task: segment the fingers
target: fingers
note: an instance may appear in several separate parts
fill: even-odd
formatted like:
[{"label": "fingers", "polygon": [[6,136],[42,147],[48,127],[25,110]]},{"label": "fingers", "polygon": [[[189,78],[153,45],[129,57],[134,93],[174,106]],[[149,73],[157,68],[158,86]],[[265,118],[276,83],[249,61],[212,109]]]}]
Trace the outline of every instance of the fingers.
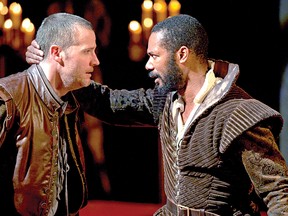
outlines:
[{"label": "fingers", "polygon": [[39,61],[41,61],[43,57],[39,56],[38,55],[33,53],[27,48],[27,50],[25,54],[26,60],[27,63],[30,64],[37,64],[41,62]]},{"label": "fingers", "polygon": [[40,47],[36,41],[37,40],[33,40],[31,43],[31,45],[37,49],[40,49]]},{"label": "fingers", "polygon": [[43,60],[43,56],[44,54],[42,50],[41,51],[39,46],[35,40],[33,40],[29,46],[28,45],[27,50],[25,54],[26,60],[27,63],[32,64],[36,63],[37,64],[41,61]]}]

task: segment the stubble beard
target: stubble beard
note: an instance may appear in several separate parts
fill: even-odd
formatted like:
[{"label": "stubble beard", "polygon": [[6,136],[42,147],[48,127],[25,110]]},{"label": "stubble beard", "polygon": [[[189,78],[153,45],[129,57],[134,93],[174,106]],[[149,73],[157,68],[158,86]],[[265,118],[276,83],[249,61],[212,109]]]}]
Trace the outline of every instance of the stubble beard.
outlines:
[{"label": "stubble beard", "polygon": [[177,65],[173,55],[172,57],[172,54],[167,64],[167,70],[164,77],[159,77],[161,80],[163,84],[162,86],[156,85],[156,89],[157,87],[158,89],[159,94],[163,95],[167,95],[170,92],[179,90],[180,87],[183,82],[182,79],[182,72],[178,65]]}]

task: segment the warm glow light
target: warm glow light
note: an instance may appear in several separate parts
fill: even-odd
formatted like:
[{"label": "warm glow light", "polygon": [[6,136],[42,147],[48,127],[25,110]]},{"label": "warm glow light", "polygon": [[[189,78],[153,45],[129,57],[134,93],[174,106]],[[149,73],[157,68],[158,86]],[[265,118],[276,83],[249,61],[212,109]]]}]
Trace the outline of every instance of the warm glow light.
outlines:
[{"label": "warm glow light", "polygon": [[7,6],[7,0],[0,0],[3,4],[5,6]]},{"label": "warm glow light", "polygon": [[134,20],[130,22],[129,25],[129,29],[133,32],[138,33],[142,31],[140,23],[137,21]]},{"label": "warm glow light", "polygon": [[20,4],[15,2],[11,3],[11,4],[9,8],[14,14],[21,14],[22,13],[22,9]]},{"label": "warm glow light", "polygon": [[8,7],[7,6],[3,6],[1,9],[1,1],[0,4],[0,15],[6,15],[8,12]]},{"label": "warm glow light", "polygon": [[156,2],[153,7],[155,11],[161,11],[162,9],[162,5],[158,2]]},{"label": "warm glow light", "polygon": [[144,0],[141,7],[142,9],[142,17],[141,19],[142,25],[143,23],[146,18],[151,18],[152,20],[153,16],[153,2],[150,0]]},{"label": "warm glow light", "polygon": [[131,41],[134,43],[139,43],[141,41],[142,35],[142,27],[138,21],[137,21],[134,20],[129,23],[129,27],[127,28],[129,28]]},{"label": "warm glow light", "polygon": [[14,2],[10,4],[9,9],[10,17],[13,23],[13,27],[16,29],[19,29],[21,23],[22,17],[22,9],[20,4],[15,2]]},{"label": "warm glow light", "polygon": [[24,55],[25,50],[27,46],[31,43],[35,36],[35,27],[28,17],[22,20],[22,8],[20,4],[16,2],[12,2],[8,7],[7,0],[0,0],[0,32],[2,32],[0,39],[0,46],[4,44],[9,46],[22,55]]},{"label": "warm glow light", "polygon": [[4,7],[5,7],[3,3],[0,1],[0,27],[1,29],[4,23],[4,14],[5,16],[4,11]]},{"label": "warm glow light", "polygon": [[153,2],[150,0],[144,0],[143,4],[143,8],[145,8],[147,10],[151,10],[153,6]]},{"label": "warm glow light", "polygon": [[138,44],[132,44],[129,48],[129,58],[133,61],[140,61],[142,60],[146,53],[145,52],[145,48],[142,46]]},{"label": "warm glow light", "polygon": [[13,23],[11,19],[7,19],[4,23],[4,29],[11,29],[13,25]]},{"label": "warm glow light", "polygon": [[26,28],[27,32],[32,32],[30,33],[34,32],[35,28],[33,23],[29,23],[31,24],[27,27],[29,28]]},{"label": "warm glow light", "polygon": [[167,0],[143,0],[141,7],[142,11],[141,16],[141,22],[136,21],[134,20],[130,22],[128,27],[130,35],[129,52],[130,59],[134,61],[138,61],[145,57],[145,53],[143,56],[143,51],[147,45],[151,32],[153,25],[164,20],[169,16],[174,16],[180,14],[181,5],[178,0],[170,0],[168,5]]},{"label": "warm glow light", "polygon": [[3,28],[4,26],[3,30],[4,34],[4,39],[7,44],[11,44],[12,40],[11,29],[13,27],[13,23],[11,19],[7,19],[4,23]]},{"label": "warm glow light", "polygon": [[26,18],[22,21],[21,30],[24,34],[24,42],[26,46],[30,44],[32,41],[34,37],[35,32],[35,28],[33,23],[31,22],[29,18]]},{"label": "warm glow light", "polygon": [[30,19],[28,18],[26,18],[22,21],[21,30],[28,29],[31,23]]},{"label": "warm glow light", "polygon": [[147,28],[151,28],[153,25],[153,20],[150,18],[146,18],[145,20],[144,18],[143,25],[143,26]]},{"label": "warm glow light", "polygon": [[181,5],[178,0],[171,0],[168,6],[169,16],[174,16],[179,14],[180,13]]},{"label": "warm glow light", "polygon": [[165,1],[163,0],[157,0],[159,1],[155,2],[153,7],[156,14],[156,21],[157,23],[161,21],[162,21],[167,18],[167,5]]},{"label": "warm glow light", "polygon": [[[142,7],[142,11],[141,22],[143,30],[144,41],[145,43],[150,34],[151,28],[153,24],[153,4],[152,0],[144,0],[141,7]],[[152,21],[152,25],[151,23]]]}]

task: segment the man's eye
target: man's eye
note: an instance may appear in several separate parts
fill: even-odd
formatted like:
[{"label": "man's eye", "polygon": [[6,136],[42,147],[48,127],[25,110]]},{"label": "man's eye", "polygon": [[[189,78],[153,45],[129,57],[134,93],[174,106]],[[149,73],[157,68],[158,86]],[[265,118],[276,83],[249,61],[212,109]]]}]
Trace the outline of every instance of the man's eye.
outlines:
[{"label": "man's eye", "polygon": [[92,50],[85,50],[86,55],[87,54],[95,52]]},{"label": "man's eye", "polygon": [[156,55],[151,55],[152,58],[155,59],[159,56]]}]

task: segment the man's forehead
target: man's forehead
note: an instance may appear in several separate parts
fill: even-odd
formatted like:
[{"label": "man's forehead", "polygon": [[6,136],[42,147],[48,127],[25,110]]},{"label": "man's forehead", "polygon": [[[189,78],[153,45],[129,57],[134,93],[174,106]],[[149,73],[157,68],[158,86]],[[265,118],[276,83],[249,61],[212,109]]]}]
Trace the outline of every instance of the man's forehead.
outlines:
[{"label": "man's forehead", "polygon": [[162,48],[163,49],[161,46],[161,44],[162,38],[163,38],[161,33],[157,32],[153,32],[150,36],[148,43],[148,50],[155,50],[155,49],[157,50]]}]

